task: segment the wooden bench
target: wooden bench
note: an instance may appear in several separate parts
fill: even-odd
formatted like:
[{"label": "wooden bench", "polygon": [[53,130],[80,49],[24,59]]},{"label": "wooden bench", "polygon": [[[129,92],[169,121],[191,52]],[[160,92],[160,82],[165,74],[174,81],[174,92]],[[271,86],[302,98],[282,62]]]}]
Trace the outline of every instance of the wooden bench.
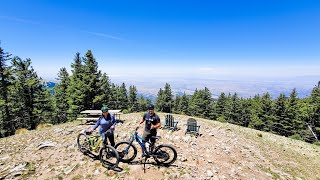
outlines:
[{"label": "wooden bench", "polygon": [[198,124],[197,126],[197,121],[193,118],[189,118],[187,121],[187,128],[185,134],[189,133],[190,134],[195,134],[196,138],[199,134],[199,130],[200,126]]},{"label": "wooden bench", "polygon": [[165,117],[165,124],[164,129],[177,130],[177,127],[178,121],[175,121],[173,116],[171,114],[167,114]]},{"label": "wooden bench", "polygon": [[[80,113],[85,115],[87,117],[81,117],[77,118],[77,120],[81,120],[81,121],[85,120],[85,124],[94,124],[99,118],[102,114],[101,110],[84,110],[86,111],[81,111]],[[119,112],[122,110],[108,110],[108,112],[114,116],[116,121],[121,123],[123,123],[123,120],[119,119],[122,117],[120,117],[123,113]]]},{"label": "wooden bench", "polygon": [[[84,117],[82,118],[77,118],[77,120],[81,120],[81,124],[95,124],[95,122],[100,118],[98,117]],[[85,122],[83,122],[84,119]]]}]

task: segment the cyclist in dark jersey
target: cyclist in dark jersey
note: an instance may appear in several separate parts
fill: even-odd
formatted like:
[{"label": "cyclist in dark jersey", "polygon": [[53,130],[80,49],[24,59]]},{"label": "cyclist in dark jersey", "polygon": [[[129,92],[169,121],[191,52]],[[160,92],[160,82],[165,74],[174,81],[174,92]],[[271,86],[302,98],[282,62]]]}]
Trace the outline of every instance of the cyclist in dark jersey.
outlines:
[{"label": "cyclist in dark jersey", "polygon": [[143,115],[143,119],[141,120],[139,124],[141,124],[145,122],[145,126],[143,134],[144,141],[142,142],[144,143],[150,140],[152,146],[154,145],[155,141],[155,139],[150,137],[158,135],[157,134],[157,129],[161,127],[160,119],[158,115],[154,113],[154,105],[150,104],[148,106],[148,112]]}]

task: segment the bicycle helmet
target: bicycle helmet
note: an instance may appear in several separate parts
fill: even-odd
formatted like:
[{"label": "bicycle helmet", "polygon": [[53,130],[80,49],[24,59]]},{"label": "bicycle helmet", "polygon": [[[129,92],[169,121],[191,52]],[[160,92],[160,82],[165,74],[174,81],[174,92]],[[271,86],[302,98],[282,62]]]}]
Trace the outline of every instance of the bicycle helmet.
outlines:
[{"label": "bicycle helmet", "polygon": [[148,110],[153,110],[154,109],[154,105],[152,104],[150,104],[147,106]]},{"label": "bicycle helmet", "polygon": [[101,108],[101,111],[108,111],[108,107],[104,106]]}]

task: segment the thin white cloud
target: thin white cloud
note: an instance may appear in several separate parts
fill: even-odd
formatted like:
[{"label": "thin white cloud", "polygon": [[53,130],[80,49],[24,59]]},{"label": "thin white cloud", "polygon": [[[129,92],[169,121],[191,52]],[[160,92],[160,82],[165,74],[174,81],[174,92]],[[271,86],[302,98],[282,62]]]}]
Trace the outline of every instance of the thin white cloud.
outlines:
[{"label": "thin white cloud", "polygon": [[37,25],[41,23],[37,22],[25,19],[13,17],[11,16],[0,16],[0,19],[2,19],[6,20],[19,22],[24,23],[33,24]]},{"label": "thin white cloud", "polygon": [[96,32],[84,31],[82,31],[87,33],[90,34],[97,36],[105,37],[117,40],[124,40],[122,38],[107,34],[103,33]]},{"label": "thin white cloud", "polygon": [[[39,25],[42,23],[26,19],[14,17],[12,16],[0,16],[0,19],[4,19],[5,20],[18,22],[23,23],[38,25]],[[84,30],[76,30],[78,31],[93,35],[101,37],[104,37],[116,40],[125,40],[119,37],[104,33],[99,32],[95,32]],[[53,25],[48,25],[59,29],[63,28],[67,29],[67,28],[63,26]]]}]

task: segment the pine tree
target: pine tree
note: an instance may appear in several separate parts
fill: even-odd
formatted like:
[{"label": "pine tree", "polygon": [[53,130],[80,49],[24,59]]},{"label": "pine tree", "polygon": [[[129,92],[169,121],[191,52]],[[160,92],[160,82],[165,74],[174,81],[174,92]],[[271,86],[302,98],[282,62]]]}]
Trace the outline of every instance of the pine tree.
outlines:
[{"label": "pine tree", "polygon": [[274,122],[273,123],[271,128],[273,132],[275,132],[280,135],[288,136],[289,132],[287,130],[287,122],[289,121],[287,116],[286,115],[286,97],[282,92],[279,97],[276,100],[274,108],[275,108],[275,118],[276,118]]},{"label": "pine tree", "polygon": [[287,100],[287,106],[286,111],[287,121],[284,122],[286,131],[288,131],[288,136],[290,136],[294,134],[300,130],[302,122],[300,121],[302,120],[297,119],[298,111],[299,107],[298,102],[299,104],[299,100],[297,97],[297,93],[295,88],[294,88],[291,93],[289,98]]},{"label": "pine tree", "polygon": [[138,111],[145,111],[147,107],[147,101],[143,98],[145,97],[141,96],[138,98]]},{"label": "pine tree", "polygon": [[196,89],[190,101],[189,106],[190,112],[192,116],[197,116],[205,118],[209,118],[210,114],[211,107],[212,101],[210,90],[206,87],[202,90],[198,90]]},{"label": "pine tree", "polygon": [[13,111],[16,116],[15,120],[17,124],[15,124],[17,128],[23,127],[31,129],[35,129],[38,124],[44,119],[39,112],[40,108],[39,109],[38,103],[43,99],[41,99],[43,91],[40,78],[39,79],[31,64],[31,59],[22,60],[18,57],[14,57],[12,61],[13,69],[16,78],[14,81],[13,104]]},{"label": "pine tree", "polygon": [[258,130],[262,130],[264,129],[266,125],[264,121],[261,119],[262,115],[262,99],[258,93],[257,95],[255,95],[251,101],[251,117],[251,121],[249,125],[250,128],[253,128]]},{"label": "pine tree", "polygon": [[61,81],[56,85],[56,86],[54,90],[54,103],[55,117],[52,122],[54,124],[62,123],[66,122],[68,118],[68,114],[67,114],[69,107],[68,100],[67,95],[68,97],[68,92],[67,92],[70,82],[70,78],[68,73],[65,67],[64,67],[60,69],[57,80]]},{"label": "pine tree", "polygon": [[138,103],[137,94],[137,90],[136,86],[132,85],[129,88],[129,94],[128,98],[129,104],[129,111],[132,112],[136,112],[138,109]]},{"label": "pine tree", "polygon": [[163,112],[171,113],[174,103],[173,105],[173,94],[169,83],[166,83],[164,88],[163,95],[164,101]]},{"label": "pine tree", "polygon": [[121,105],[120,104],[119,95],[120,97],[120,90],[119,86],[113,83],[111,85],[111,96],[110,100],[108,104],[108,107],[112,109],[119,109]]},{"label": "pine tree", "polygon": [[[51,123],[55,120],[53,116],[54,112],[53,102],[52,100],[52,96],[50,92],[50,89],[46,88],[45,82],[43,82],[38,88],[35,94],[34,101],[34,108],[33,113],[36,117],[36,125],[38,125],[40,123]],[[41,77],[40,80],[41,81],[42,81]]]},{"label": "pine tree", "polygon": [[12,118],[9,105],[10,105],[9,100],[9,87],[11,83],[12,76],[10,72],[10,68],[7,64],[7,61],[11,61],[11,54],[7,53],[5,53],[3,49],[0,46],[0,137],[8,136],[14,134],[15,131],[14,126],[12,122]]},{"label": "pine tree", "polygon": [[249,126],[251,122],[253,113],[252,112],[251,103],[251,99],[246,99],[248,100],[243,99],[239,102],[241,102],[241,108],[242,106],[241,113],[241,117],[239,118],[241,118],[240,122],[241,120],[241,125],[245,127],[249,127]]},{"label": "pine tree", "polygon": [[273,105],[272,99],[269,93],[265,93],[257,103],[261,104],[259,105],[255,106],[260,108],[257,108],[258,112],[257,112],[260,119],[263,123],[262,123],[263,125],[262,130],[269,131],[270,131],[270,127],[275,119],[274,115],[273,117],[272,103]]},{"label": "pine tree", "polygon": [[123,82],[119,89],[119,100],[118,98],[120,106],[119,108],[123,110],[128,109],[128,95],[125,83]]},{"label": "pine tree", "polygon": [[317,135],[318,139],[320,139],[320,80],[317,85],[313,89],[310,98],[310,102],[312,106],[311,115],[308,123],[314,130]]},{"label": "pine tree", "polygon": [[177,94],[174,101],[174,105],[173,112],[177,114],[181,113],[180,106],[181,97],[178,95]]},{"label": "pine tree", "polygon": [[226,96],[225,97],[225,93],[222,92],[219,97],[217,101],[216,110],[216,114],[219,121],[222,121],[226,120],[227,108],[228,100]]},{"label": "pine tree", "polygon": [[97,94],[94,99],[93,102],[98,108],[103,106],[109,104],[109,103],[111,99],[111,83],[109,78],[106,73],[103,73],[98,84],[99,90],[98,89]]},{"label": "pine tree", "polygon": [[158,92],[155,105],[156,105],[156,107],[160,112],[164,112],[165,108],[165,97],[164,92],[161,87],[160,90]]},{"label": "pine tree", "polygon": [[187,96],[185,92],[184,93],[181,98],[179,105],[179,107],[181,114],[189,115],[189,97]]},{"label": "pine tree", "polygon": [[84,87],[85,87],[83,79],[84,69],[80,55],[80,53],[76,53],[75,58],[74,56],[74,61],[71,65],[71,68],[72,74],[70,77],[70,84],[67,89],[68,99],[69,110],[68,111],[69,117],[71,120],[75,119],[80,112],[81,111],[85,109],[85,105],[84,107],[85,101],[85,91]]},{"label": "pine tree", "polygon": [[238,97],[237,93],[234,93],[234,95],[232,95],[231,100],[231,104],[230,115],[228,121],[229,122],[235,124],[241,125],[242,124],[241,119],[241,109],[242,109],[239,97]]},{"label": "pine tree", "polygon": [[198,89],[195,89],[195,90],[192,96],[191,97],[191,98],[188,105],[189,109],[190,110],[188,110],[191,116],[200,116],[201,114],[202,113],[198,112],[199,108],[200,95],[200,91],[199,93]]},{"label": "pine tree", "polygon": [[84,92],[83,92],[85,95],[84,108],[87,109],[94,109],[101,108],[96,104],[94,104],[94,100],[95,98],[98,94],[99,88],[98,86],[100,77],[101,77],[101,73],[102,72],[98,71],[98,64],[91,51],[92,50],[88,50],[84,58],[83,57],[84,65],[84,72],[83,76],[84,86]]}]

